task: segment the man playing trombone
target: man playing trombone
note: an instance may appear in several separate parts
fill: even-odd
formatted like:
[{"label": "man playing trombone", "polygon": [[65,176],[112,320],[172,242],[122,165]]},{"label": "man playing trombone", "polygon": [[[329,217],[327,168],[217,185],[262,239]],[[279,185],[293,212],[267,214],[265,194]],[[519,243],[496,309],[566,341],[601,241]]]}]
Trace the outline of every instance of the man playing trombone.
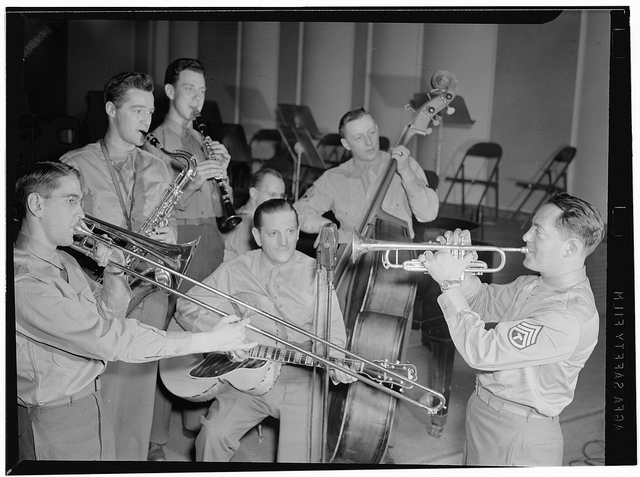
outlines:
[{"label": "man playing trombone", "polygon": [[[422,257],[424,268],[441,287],[443,293],[438,299],[455,345],[466,362],[476,370],[476,390],[469,400],[466,413],[466,441],[463,463],[467,465],[510,466],[561,466],[563,458],[563,439],[558,415],[573,399],[579,372],[596,345],[599,327],[599,317],[585,268],[585,261],[604,237],[604,227],[599,212],[585,201],[563,192],[552,197],[535,214],[531,227],[523,236],[527,248],[524,266],[541,275],[523,276],[506,285],[482,284],[478,278],[463,272],[477,256],[476,252],[467,254],[462,260],[456,258],[447,250],[425,252]],[[470,245],[470,232],[457,229],[438,238],[440,242],[452,245]]]},{"label": "man playing trombone", "polygon": [[167,357],[203,352],[232,350],[253,347],[256,343],[245,343],[245,326],[248,321],[230,315],[206,333],[166,332],[125,317],[131,295],[125,273],[116,265],[124,262],[122,253],[97,242],[93,255],[100,266],[106,266],[103,284],[99,285],[88,278],[73,257],[57,248],[70,246],[85,215],[81,206],[83,195],[77,170],[65,163],[37,163],[16,182],[16,214],[22,225],[14,247],[15,319],[16,339],[18,442],[20,460],[115,460],[115,442],[110,415],[105,413],[99,378],[109,361],[121,360],[131,363],[145,363]]},{"label": "man playing trombone", "polygon": [[[344,324],[335,292],[331,289],[331,307],[327,310],[328,301],[327,288],[317,285],[318,268],[315,260],[296,250],[299,231],[297,215],[292,205],[282,199],[271,199],[257,207],[254,217],[253,236],[261,249],[250,251],[224,263],[210,276],[204,280],[205,284],[318,336],[324,336],[327,315],[331,317],[330,342],[344,348],[345,340]],[[196,439],[196,461],[229,461],[240,447],[240,437],[268,416],[274,416],[280,420],[277,462],[319,462],[322,424],[320,419],[322,400],[318,392],[312,392],[312,387],[317,390],[321,381],[312,377],[312,369],[269,362],[257,379],[240,390],[230,386],[217,395],[206,416],[201,419],[202,427]],[[176,319],[184,328],[199,331],[210,329],[221,318],[180,297],[177,304]],[[254,326],[310,352],[313,344],[308,337],[260,314],[251,315]],[[189,296],[229,313],[246,313],[242,307],[197,286],[188,291]],[[277,341],[250,330],[250,338],[266,346],[281,346]],[[356,379],[331,367],[330,375],[334,381],[346,383]]]}]

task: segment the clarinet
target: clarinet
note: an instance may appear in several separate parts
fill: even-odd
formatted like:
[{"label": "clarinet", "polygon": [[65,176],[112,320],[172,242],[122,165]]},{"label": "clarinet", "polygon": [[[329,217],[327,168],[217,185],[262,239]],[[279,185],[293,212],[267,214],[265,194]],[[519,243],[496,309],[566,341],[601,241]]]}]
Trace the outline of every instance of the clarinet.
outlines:
[{"label": "clarinet", "polygon": [[[225,181],[222,177],[213,177],[216,183],[220,194],[223,211],[223,215],[219,220],[219,229],[223,232],[228,232],[238,225],[242,221],[241,217],[237,215],[232,203]],[[196,113],[195,120],[196,125],[203,138],[207,160],[214,160],[220,162],[220,160],[213,150],[213,141],[207,132],[206,125],[201,115]]]}]

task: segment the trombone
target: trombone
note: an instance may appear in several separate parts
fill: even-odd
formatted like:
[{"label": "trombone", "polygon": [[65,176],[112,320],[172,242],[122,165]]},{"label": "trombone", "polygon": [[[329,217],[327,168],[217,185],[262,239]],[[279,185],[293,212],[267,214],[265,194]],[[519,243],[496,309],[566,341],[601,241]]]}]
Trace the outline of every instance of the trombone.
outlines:
[{"label": "trombone", "polygon": [[[446,407],[445,395],[416,383],[417,375],[408,378],[389,369],[383,365],[372,362],[317,336],[278,317],[270,314],[223,292],[191,278],[165,264],[157,263],[157,267],[180,279],[198,286],[231,302],[235,303],[291,329],[309,338],[379,370],[381,376],[391,377],[400,385],[415,386],[438,399],[438,403],[432,407],[410,398],[398,391],[383,385],[346,367],[330,361],[249,324],[247,328],[312,358],[326,366],[336,368],[362,382],[390,395],[422,408],[430,414],[435,414]],[[146,256],[136,250],[141,250],[146,253],[148,249],[157,249],[150,254],[156,256],[162,253],[157,250],[165,249],[166,244],[154,240],[117,227],[104,227],[102,232],[107,232],[104,236],[82,226],[82,221],[74,227],[76,234],[82,237],[81,242],[70,245],[71,248],[92,258],[94,251],[91,240],[121,251],[125,254],[141,260],[149,260]],[[114,261],[109,261],[109,264],[136,278],[146,281],[166,291],[172,293],[220,316],[228,316],[228,313],[216,308],[137,271]],[[109,234],[115,235],[118,241],[133,242],[137,245],[134,250],[119,245]],[[93,226],[91,218],[84,217],[83,221]]]},{"label": "trombone", "polygon": [[[484,261],[473,260],[465,272],[477,275],[485,273],[496,273],[504,268],[506,261],[506,253],[514,252],[527,253],[529,249],[525,246],[508,248],[492,246],[464,245],[449,245],[433,243],[410,243],[387,241],[381,241],[365,237],[357,231],[354,231],[352,242],[352,260],[354,264],[362,254],[373,251],[383,251],[382,262],[385,269],[395,268],[413,272],[421,272],[426,273],[424,266],[419,259],[400,261],[399,256],[399,251],[429,251],[448,250],[455,256],[459,258],[464,257],[465,253],[473,251],[477,252],[486,251],[497,253],[501,258],[500,265],[490,269]],[[394,251],[394,257],[390,256]]]}]

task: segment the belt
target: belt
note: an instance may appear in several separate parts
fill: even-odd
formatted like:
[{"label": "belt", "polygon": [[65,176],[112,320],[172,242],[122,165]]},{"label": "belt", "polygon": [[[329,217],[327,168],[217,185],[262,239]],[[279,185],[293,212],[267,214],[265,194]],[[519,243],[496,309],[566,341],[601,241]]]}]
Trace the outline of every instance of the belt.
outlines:
[{"label": "belt", "polygon": [[34,407],[38,407],[40,408],[57,406],[67,404],[72,404],[76,401],[88,396],[93,393],[100,390],[101,386],[99,376],[96,379],[80,391],[72,396],[68,396],[59,400],[47,403],[40,406],[32,406]]},{"label": "belt", "polygon": [[529,417],[547,419],[553,419],[552,417],[546,416],[539,413],[532,407],[512,402],[498,397],[486,389],[479,385],[476,385],[476,393],[481,401],[485,402],[490,407],[499,412],[503,410],[522,416],[529,418]]},{"label": "belt", "polygon": [[193,225],[197,226],[206,224],[217,225],[217,219],[214,217],[208,217],[204,218],[199,218],[195,219],[187,218],[186,219],[180,218],[176,218],[177,225]]}]

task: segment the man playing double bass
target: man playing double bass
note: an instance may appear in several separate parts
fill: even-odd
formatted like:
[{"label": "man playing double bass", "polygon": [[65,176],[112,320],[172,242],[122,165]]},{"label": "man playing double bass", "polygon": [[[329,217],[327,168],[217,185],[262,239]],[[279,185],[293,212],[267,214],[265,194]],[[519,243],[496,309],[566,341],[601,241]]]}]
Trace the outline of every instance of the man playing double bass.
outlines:
[{"label": "man playing double bass", "polygon": [[428,183],[424,172],[416,160],[410,157],[409,151],[403,144],[393,148],[388,152],[380,150],[378,125],[370,114],[361,107],[348,112],[340,119],[339,129],[342,145],[354,155],[346,162],[325,172],[294,205],[300,217],[300,226],[302,231],[308,233],[318,233],[325,223],[331,223],[330,219],[321,216],[331,210],[340,223],[339,234],[339,243],[346,243],[350,241],[352,232],[362,219],[368,205],[371,201],[388,163],[392,159],[397,160],[397,173],[392,181],[382,205],[382,210],[405,221],[412,239],[414,235],[412,223],[412,214],[419,222],[428,222],[434,220],[438,214],[439,204],[436,192],[428,187]]},{"label": "man playing double bass", "polygon": [[[433,221],[438,214],[439,204],[436,192],[429,188],[425,173],[402,142],[388,152],[380,150],[378,126],[370,113],[360,107],[346,113],[340,120],[339,131],[343,146],[352,153],[353,158],[323,174],[294,206],[300,215],[301,231],[316,234],[329,219],[321,215],[331,210],[340,223],[339,242],[343,244],[350,242],[354,228],[361,226],[370,210],[369,204],[379,203],[381,210],[406,222],[406,230],[401,227],[381,227],[396,230],[404,236],[394,239],[414,238],[413,215],[420,222]],[[368,270],[356,278],[356,269],[350,269],[351,278],[341,278],[336,273],[336,282],[348,333],[368,322],[369,334],[360,332],[351,337],[350,347],[368,354],[381,351],[388,354],[387,359],[399,359],[400,350],[396,338],[400,328],[402,336],[409,326],[415,295],[414,284],[393,277],[389,272],[380,280],[373,274],[367,280]],[[366,461],[391,463],[389,455],[383,455],[388,436],[384,431],[388,413],[372,416],[375,422],[365,422],[365,426],[379,429],[379,435],[371,434],[375,443],[369,443],[367,451],[357,457]],[[380,186],[384,181],[392,159],[397,160],[397,171],[392,177],[384,198],[380,197]],[[347,447],[346,442],[357,442],[359,433],[355,428],[341,446]],[[348,391],[354,394],[352,401],[356,402],[359,389],[355,387]],[[387,404],[383,404],[385,397],[381,397],[376,405],[385,410]],[[351,461],[354,456],[345,452],[344,458]],[[345,263],[350,257],[342,256],[339,260]],[[388,319],[378,321],[378,315],[383,315]],[[367,297],[358,302],[361,293]],[[353,288],[348,285],[350,279],[354,284]],[[370,451],[373,446],[381,450]],[[341,246],[343,252],[348,248]]]}]

